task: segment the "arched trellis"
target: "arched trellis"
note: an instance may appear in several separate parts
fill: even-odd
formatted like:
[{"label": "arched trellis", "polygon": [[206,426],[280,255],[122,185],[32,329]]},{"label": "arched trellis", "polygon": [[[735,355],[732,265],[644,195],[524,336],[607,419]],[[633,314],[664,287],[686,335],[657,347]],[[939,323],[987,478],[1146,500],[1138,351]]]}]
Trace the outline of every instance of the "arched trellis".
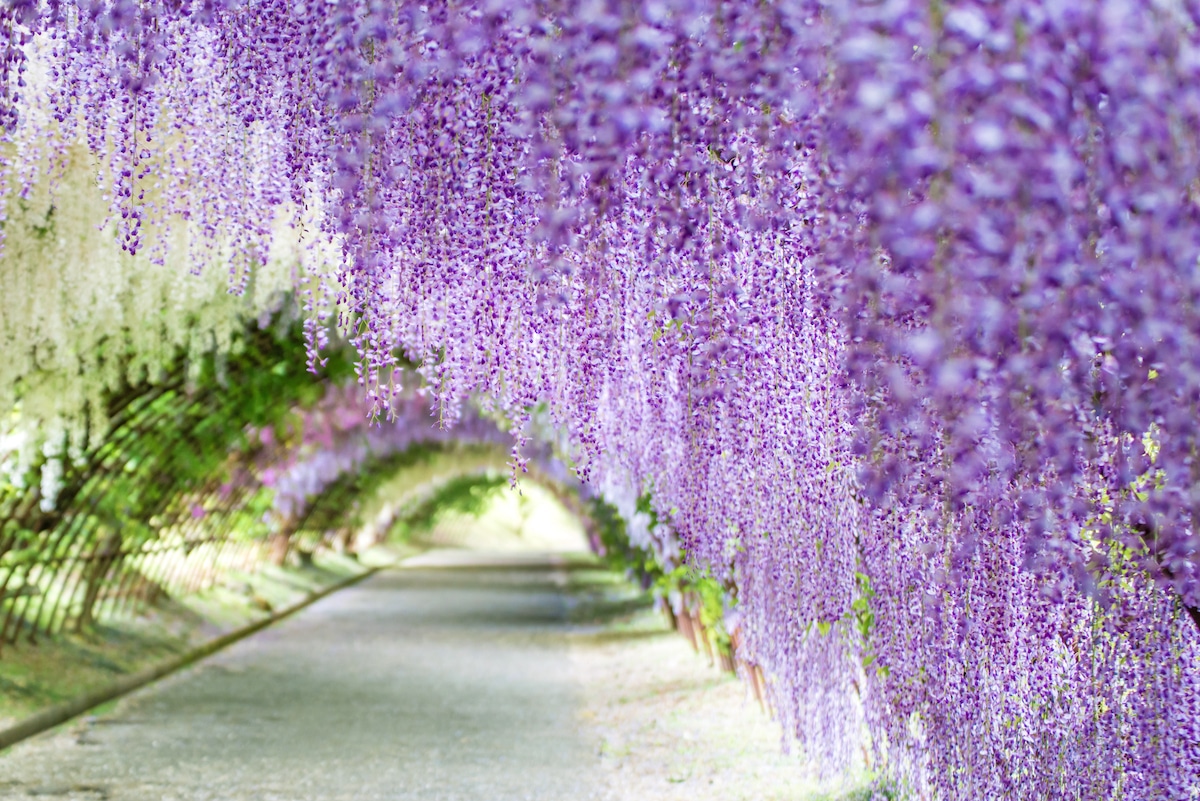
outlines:
[{"label": "arched trellis", "polygon": [[346,363],[337,360],[318,378],[302,372],[301,339],[294,330],[253,329],[244,333],[240,347],[219,366],[211,359],[189,381],[186,363],[178,362],[157,383],[132,386],[108,399],[109,430],[99,443],[64,464],[61,486],[55,498],[45,498],[40,483],[0,488],[0,644],[34,641],[67,628],[87,626],[101,610],[115,614],[163,594],[186,594],[205,584],[221,569],[250,566],[263,558],[269,492],[250,470],[256,444],[249,432],[283,421],[293,407],[319,399],[325,381]]},{"label": "arched trellis", "polygon": [[392,403],[393,420],[372,427],[361,389],[348,380],[353,369],[339,351],[317,376],[303,371],[303,339],[294,326],[248,330],[219,366],[212,357],[191,373],[181,359],[158,382],[126,387],[107,401],[107,433],[78,457],[64,463],[60,486],[51,499],[42,483],[0,486],[0,647],[86,627],[100,616],[121,615],[164,596],[182,596],[206,587],[229,570],[251,570],[266,561],[282,564],[292,552],[305,562],[321,547],[345,548],[360,499],[388,477],[448,448],[477,449],[491,468],[504,465],[509,437],[493,421],[473,413],[452,430],[437,427],[425,400],[416,393]]},{"label": "arched trellis", "polygon": [[359,499],[367,495],[389,476],[404,468],[426,459],[442,448],[438,443],[428,443],[384,456],[371,459],[357,470],[343,474],[307,505],[304,511],[276,536],[281,546],[274,547],[272,555],[275,561],[281,561],[289,550],[296,550],[303,554],[310,554],[330,540],[330,535],[348,544],[351,526],[358,522]]}]

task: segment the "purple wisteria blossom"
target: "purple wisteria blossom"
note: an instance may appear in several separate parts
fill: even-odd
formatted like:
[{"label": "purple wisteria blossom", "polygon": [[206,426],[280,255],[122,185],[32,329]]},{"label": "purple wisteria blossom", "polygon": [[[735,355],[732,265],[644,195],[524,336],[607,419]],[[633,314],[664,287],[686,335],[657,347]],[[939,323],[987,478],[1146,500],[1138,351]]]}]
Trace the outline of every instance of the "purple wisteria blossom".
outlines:
[{"label": "purple wisteria blossom", "polygon": [[[9,0],[0,10],[0,162],[10,202],[36,174],[17,155],[32,136],[53,149],[84,142],[94,156],[118,238],[129,251],[156,248],[173,231],[188,230],[196,266],[222,260],[241,291],[270,252],[281,220],[314,243],[296,281],[315,320],[335,319],[361,354],[361,380],[380,411],[393,401],[387,378],[402,359],[415,363],[450,425],[473,395],[511,423],[517,469],[535,416],[568,434],[561,448],[583,479],[625,505],[649,492],[661,525],[637,534],[712,571],[734,588],[744,646],[765,671],[775,707],[807,753],[831,770],[862,760],[915,799],[1196,799],[1200,794],[1200,435],[1200,5],[1192,0],[775,0],[588,0],[425,2],[398,0]],[[283,477],[297,497],[358,458],[331,447]],[[35,84],[52,122],[34,125],[28,84]],[[321,326],[309,327],[315,360]]]}]

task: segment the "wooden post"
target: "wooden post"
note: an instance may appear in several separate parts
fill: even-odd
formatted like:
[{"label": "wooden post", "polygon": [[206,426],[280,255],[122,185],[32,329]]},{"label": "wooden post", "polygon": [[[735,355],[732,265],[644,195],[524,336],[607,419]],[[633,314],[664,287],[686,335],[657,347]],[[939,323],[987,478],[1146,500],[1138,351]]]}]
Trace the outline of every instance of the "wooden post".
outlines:
[{"label": "wooden post", "polygon": [[681,632],[686,636],[695,652],[699,653],[699,649],[692,623],[692,617],[686,607],[681,614],[676,617],[679,624]]},{"label": "wooden post", "polygon": [[101,589],[110,571],[121,555],[121,536],[114,531],[108,534],[95,548],[90,556],[85,571],[86,588],[80,612],[76,622],[76,631],[81,632],[94,622],[94,613]]},{"label": "wooden post", "polygon": [[275,534],[270,539],[270,552],[269,559],[274,565],[282,567],[285,563],[291,546],[291,533],[289,529]]}]

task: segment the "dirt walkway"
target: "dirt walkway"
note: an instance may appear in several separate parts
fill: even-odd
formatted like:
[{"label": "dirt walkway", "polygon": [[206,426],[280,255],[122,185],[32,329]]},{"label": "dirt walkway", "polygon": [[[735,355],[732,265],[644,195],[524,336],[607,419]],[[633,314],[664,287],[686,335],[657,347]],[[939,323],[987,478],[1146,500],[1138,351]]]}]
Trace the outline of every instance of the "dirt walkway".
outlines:
[{"label": "dirt walkway", "polygon": [[[594,721],[600,699],[585,683],[603,682],[616,654],[606,648],[580,663],[580,630],[596,630],[570,621],[580,597],[568,591],[566,570],[518,563],[484,569],[439,569],[426,562],[424,567],[387,571],[333,596],[181,674],[127,698],[113,710],[24,743],[0,756],[0,799],[122,800],[309,801],[408,799],[415,801],[581,801],[630,797],[612,784],[625,781],[613,767],[613,735],[642,727],[625,718]],[[651,786],[640,785],[638,795],[652,801]],[[680,654],[687,646],[678,638],[669,647]],[[693,784],[691,799],[710,796]]]}]

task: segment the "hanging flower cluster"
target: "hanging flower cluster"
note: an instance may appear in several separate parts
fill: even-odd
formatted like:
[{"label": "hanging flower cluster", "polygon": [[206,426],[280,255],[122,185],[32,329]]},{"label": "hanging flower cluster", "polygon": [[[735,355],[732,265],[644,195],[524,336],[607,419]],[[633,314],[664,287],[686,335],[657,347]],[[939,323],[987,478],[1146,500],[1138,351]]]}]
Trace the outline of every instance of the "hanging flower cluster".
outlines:
[{"label": "hanging flower cluster", "polygon": [[319,359],[321,319],[332,314],[357,348],[370,401],[387,410],[396,360],[410,358],[442,402],[441,420],[454,423],[461,398],[476,393],[512,422],[518,469],[530,416],[539,408],[566,431],[579,474],[626,506],[649,492],[660,525],[635,527],[735,585],[743,645],[767,673],[776,707],[809,753],[835,768],[866,750],[880,773],[923,798],[1198,798],[1200,790],[1200,536],[1195,532],[1200,365],[1200,8],[1191,2],[1034,0],[514,1],[296,0],[10,0],[0,11],[0,122],[8,207],[55,175],[31,168],[83,147],[95,159],[110,232],[130,258],[184,251],[194,268],[224,262],[239,292],[271,257],[279,229],[299,242],[297,284],[311,311],[311,357]]},{"label": "hanging flower cluster", "polygon": [[[84,146],[73,142],[51,158],[39,130],[44,130],[43,108],[37,106],[23,119],[25,139],[15,153],[0,143],[0,152],[37,183],[8,185],[0,232],[4,249],[0,261],[0,409],[19,411],[13,419],[0,421],[0,453],[17,449],[21,457],[7,464],[16,479],[24,476],[41,451],[49,459],[43,472],[44,497],[51,500],[56,493],[50,487],[67,448],[75,455],[100,444],[109,430],[105,398],[122,387],[163,380],[166,366],[182,353],[190,363],[192,381],[208,353],[229,354],[238,333],[256,318],[264,323],[290,301],[296,283],[295,258],[279,258],[260,264],[242,294],[230,294],[227,278],[213,271],[200,275],[190,274],[186,229],[163,231],[160,257],[121,248],[103,191],[89,167],[93,160]],[[50,178],[37,171],[55,170]]]}]

